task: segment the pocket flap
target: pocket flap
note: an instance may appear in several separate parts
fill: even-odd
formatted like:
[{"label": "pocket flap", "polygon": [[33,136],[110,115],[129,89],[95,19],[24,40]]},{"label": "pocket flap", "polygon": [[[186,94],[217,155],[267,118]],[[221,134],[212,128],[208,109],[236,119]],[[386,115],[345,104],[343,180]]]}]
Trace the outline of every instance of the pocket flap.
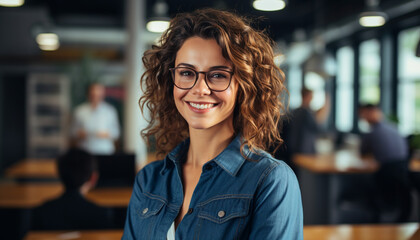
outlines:
[{"label": "pocket flap", "polygon": [[227,196],[220,196],[200,204],[200,210],[197,216],[201,218],[207,219],[216,223],[223,223],[233,218],[239,217],[243,217],[248,215],[249,207],[251,201],[251,197],[242,195],[238,196],[232,195]]},{"label": "pocket flap", "polygon": [[165,202],[159,199],[151,198],[145,195],[143,195],[140,204],[137,208],[137,212],[140,217],[142,218],[146,218],[157,214],[162,208],[165,203]]}]

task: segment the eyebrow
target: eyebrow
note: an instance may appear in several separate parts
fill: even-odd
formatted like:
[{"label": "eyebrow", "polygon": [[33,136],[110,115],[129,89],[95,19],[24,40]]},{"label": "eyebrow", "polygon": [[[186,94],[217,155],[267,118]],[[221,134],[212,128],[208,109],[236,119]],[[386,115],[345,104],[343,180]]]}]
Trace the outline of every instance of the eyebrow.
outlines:
[{"label": "eyebrow", "polygon": [[[210,67],[209,71],[210,70],[219,69],[224,69],[232,71],[232,69],[230,67],[222,65],[218,66],[214,66]],[[196,67],[194,65],[186,63],[179,63],[177,66],[177,67],[182,66],[190,67],[191,68],[196,69]]]}]

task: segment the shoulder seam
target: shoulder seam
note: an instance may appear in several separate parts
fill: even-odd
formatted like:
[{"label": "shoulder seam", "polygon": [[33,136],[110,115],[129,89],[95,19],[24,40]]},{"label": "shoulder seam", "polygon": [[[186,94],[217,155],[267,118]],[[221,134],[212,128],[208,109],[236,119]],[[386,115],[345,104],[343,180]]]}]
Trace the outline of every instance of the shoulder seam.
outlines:
[{"label": "shoulder seam", "polygon": [[[266,168],[263,173],[260,177],[257,184],[257,190],[260,186],[264,181],[266,177],[270,174],[272,170],[276,168],[276,167],[280,165],[280,163],[276,161],[271,161],[273,162],[269,162],[271,163],[270,167]],[[261,160],[265,158],[269,158],[268,157],[264,157],[259,160]]]}]

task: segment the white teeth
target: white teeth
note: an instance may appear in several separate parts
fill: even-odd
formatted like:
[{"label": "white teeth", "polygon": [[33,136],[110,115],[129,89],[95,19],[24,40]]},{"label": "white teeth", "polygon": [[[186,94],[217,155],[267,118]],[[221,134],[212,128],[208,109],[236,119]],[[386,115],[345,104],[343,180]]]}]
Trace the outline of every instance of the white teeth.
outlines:
[{"label": "white teeth", "polygon": [[188,103],[193,107],[199,109],[206,109],[210,108],[214,106],[214,104],[202,104],[190,103],[192,102]]}]

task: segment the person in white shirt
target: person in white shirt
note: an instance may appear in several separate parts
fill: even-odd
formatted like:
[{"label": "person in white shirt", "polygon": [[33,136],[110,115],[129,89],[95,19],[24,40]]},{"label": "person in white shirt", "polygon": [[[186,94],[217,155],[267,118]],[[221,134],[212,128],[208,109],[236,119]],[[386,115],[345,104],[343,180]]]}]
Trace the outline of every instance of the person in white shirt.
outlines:
[{"label": "person in white shirt", "polygon": [[108,103],[104,102],[105,92],[105,86],[95,83],[90,85],[88,91],[88,102],[82,104],[77,107],[74,112],[74,118],[71,132],[72,136],[76,142],[77,146],[84,149],[92,154],[101,155],[113,154],[115,151],[115,146],[114,141],[118,139],[120,135],[120,128],[116,109]]}]

